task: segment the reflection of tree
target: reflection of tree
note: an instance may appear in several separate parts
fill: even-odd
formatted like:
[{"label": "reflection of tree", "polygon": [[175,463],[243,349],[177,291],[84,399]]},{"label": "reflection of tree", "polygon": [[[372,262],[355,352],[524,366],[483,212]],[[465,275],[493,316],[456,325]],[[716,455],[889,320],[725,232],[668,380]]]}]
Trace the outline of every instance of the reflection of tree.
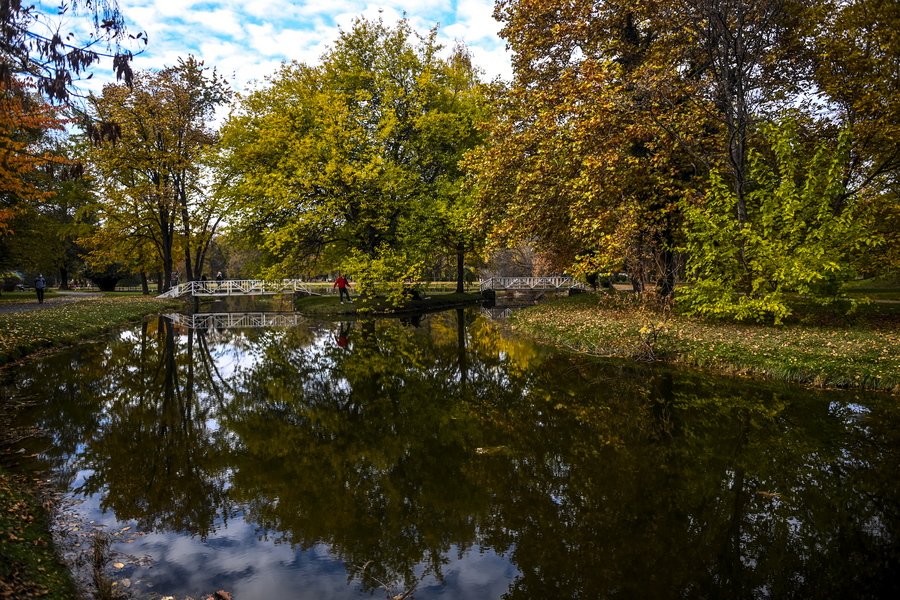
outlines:
[{"label": "reflection of tree", "polygon": [[[758,597],[774,590],[773,597],[846,596],[863,589],[876,596],[879,590],[897,587],[883,564],[897,564],[897,549],[890,544],[898,521],[872,502],[872,497],[853,481],[860,464],[839,466],[848,450],[858,460],[867,454],[854,438],[860,433],[829,413],[823,398],[787,403],[775,392],[679,379],[667,397],[642,395],[663,377],[653,376],[648,384],[625,384],[636,379],[625,372],[612,379],[594,371],[581,371],[581,382],[568,388],[579,399],[558,403],[558,386],[537,379],[529,394],[504,406],[508,413],[501,421],[522,424],[510,436],[505,453],[485,458],[508,473],[498,477],[496,469],[486,473],[484,485],[498,486],[491,497],[502,500],[496,523],[481,525],[485,542],[499,549],[510,548],[522,573],[511,589],[508,598],[558,597],[585,598],[620,596]],[[545,367],[541,372],[565,373],[565,366]],[[886,466],[882,456],[870,465]],[[556,389],[556,401],[545,392]]]},{"label": "reflection of tree", "polygon": [[225,481],[225,465],[221,464],[224,447],[223,435],[207,428],[210,408],[197,394],[193,334],[188,332],[185,346],[180,345],[171,322],[160,318],[154,340],[145,329],[141,338],[141,356],[137,372],[130,372],[131,362],[114,362],[109,374],[111,396],[106,398],[107,419],[92,438],[84,453],[84,465],[92,470],[83,487],[86,492],[95,493],[106,487],[103,506],[114,510],[119,519],[136,519],[144,530],[179,530],[206,535],[226,506]]},{"label": "reflection of tree", "polygon": [[415,566],[425,561],[425,570],[439,577],[443,555],[453,543],[465,548],[473,543],[477,515],[489,505],[483,491],[469,483],[465,468],[471,457],[471,415],[466,414],[453,374],[456,368],[455,336],[451,348],[434,347],[428,333],[389,322],[360,322],[351,354],[331,344],[267,354],[268,363],[252,373],[245,386],[246,394],[237,396],[227,426],[238,435],[233,493],[251,507],[250,514],[264,528],[304,547],[326,541],[371,590],[392,583],[407,589],[416,586]]},{"label": "reflection of tree", "polygon": [[418,328],[384,320],[354,323],[352,353],[334,344],[333,328],[180,336],[165,322],[136,336],[120,336],[100,352],[48,359],[23,376],[23,393],[48,398],[63,389],[62,409],[42,417],[62,449],[85,444],[83,466],[94,470],[85,489],[105,489],[104,505],[148,527],[208,533],[215,518],[239,504],[265,535],[305,547],[326,542],[366,589],[414,589],[424,573],[438,577],[452,547],[461,552],[476,545],[508,555],[520,571],[506,598],[639,596],[796,597],[879,597],[898,590],[891,571],[898,563],[900,408],[888,401],[860,399],[873,413],[853,412],[847,397],[740,384],[567,357],[506,335],[485,320],[453,311],[423,320]]}]

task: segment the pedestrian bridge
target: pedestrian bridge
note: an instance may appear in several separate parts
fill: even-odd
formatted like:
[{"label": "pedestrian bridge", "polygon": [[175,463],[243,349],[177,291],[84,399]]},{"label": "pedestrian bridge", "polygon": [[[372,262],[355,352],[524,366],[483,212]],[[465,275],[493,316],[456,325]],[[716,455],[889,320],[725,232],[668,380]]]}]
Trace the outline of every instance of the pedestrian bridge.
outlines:
[{"label": "pedestrian bridge", "polygon": [[248,296],[273,295],[288,293],[303,292],[311,295],[316,294],[321,294],[321,290],[315,292],[302,279],[289,279],[273,280],[249,279],[247,280],[198,281],[190,281],[174,286],[159,296],[159,298],[175,298],[188,296],[203,297]]},{"label": "pedestrian bridge", "polygon": [[[249,296],[272,295],[303,292],[308,295],[321,295],[335,292],[330,287],[318,285],[314,287],[302,279],[286,279],[276,280],[247,279],[241,280],[206,281],[190,281],[174,286],[159,296],[159,298]],[[537,277],[516,277],[498,276],[480,281],[480,292],[485,293],[504,291],[537,292],[583,290],[585,285],[576,281],[571,277],[559,276]]]},{"label": "pedestrian bridge", "polygon": [[535,277],[513,277],[501,276],[482,280],[479,287],[482,292],[489,291],[563,291],[575,289],[584,289],[584,284],[576,281],[571,277],[563,276]]}]

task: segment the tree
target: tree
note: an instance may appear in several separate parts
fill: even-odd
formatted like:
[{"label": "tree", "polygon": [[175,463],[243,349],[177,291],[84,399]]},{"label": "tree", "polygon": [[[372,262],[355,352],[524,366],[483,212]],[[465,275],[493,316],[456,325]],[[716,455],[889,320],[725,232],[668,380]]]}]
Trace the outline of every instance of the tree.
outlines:
[{"label": "tree", "polygon": [[[52,196],[53,192],[40,186],[40,170],[69,169],[67,157],[47,152],[40,146],[54,130],[61,130],[65,126],[58,109],[50,105],[66,103],[75,92],[75,82],[103,55],[95,48],[99,43],[116,44],[111,56],[117,76],[129,83],[131,78],[131,52],[121,50],[119,44],[125,37],[124,23],[115,0],[77,0],[60,6],[60,15],[70,10],[76,14],[85,13],[92,18],[94,33],[89,40],[79,41],[75,34],[63,34],[38,5],[23,6],[20,0],[1,0],[0,5],[0,237],[6,238],[11,234],[10,223],[15,217],[26,227],[36,225],[27,220],[40,202]],[[27,245],[27,241],[12,241],[13,247]],[[0,239],[5,248],[12,240]],[[146,40],[145,34],[137,34],[136,38]],[[0,262],[6,262],[11,258],[7,254]]]},{"label": "tree", "polygon": [[[765,151],[753,150],[748,157],[748,179],[754,185],[744,196],[745,213],[743,222],[730,217],[730,209],[736,202],[736,194],[717,171],[712,174],[711,187],[703,202],[685,207],[688,219],[687,250],[691,258],[690,271],[694,284],[680,295],[690,312],[739,319],[772,320],[777,324],[791,314],[788,293],[834,301],[840,290],[840,285],[854,276],[853,259],[862,247],[873,243],[871,212],[867,210],[865,197],[857,194],[845,200],[844,178],[846,170],[848,135],[843,135],[839,147],[833,147],[826,141],[804,141],[800,124],[791,118],[761,128],[767,145]],[[842,205],[841,210],[834,210],[837,203]]]},{"label": "tree", "polygon": [[363,292],[380,282],[418,279],[427,258],[434,255],[438,229],[452,239],[454,254],[467,246],[453,212],[466,203],[458,161],[464,150],[477,144],[478,88],[473,67],[464,51],[458,49],[449,60],[439,59],[434,30],[414,47],[409,40],[414,35],[406,20],[392,28],[379,21],[357,20],[350,31],[342,32],[334,47],[323,56],[321,67],[313,67],[296,63],[283,66],[266,87],[246,96],[223,130],[230,193],[243,201],[239,229],[261,233],[261,246],[269,254],[269,275],[337,269],[353,271]]},{"label": "tree", "polygon": [[[130,65],[133,54],[119,45],[126,35],[125,25],[116,0],[74,0],[59,6],[59,15],[70,12],[80,14],[83,10],[92,21],[94,32],[90,39],[80,43],[74,33],[61,33],[59,26],[37,5],[23,6],[21,0],[1,0],[0,5],[0,87],[6,89],[22,81],[29,81],[40,95],[52,102],[66,103],[73,93],[73,83],[103,56],[110,57],[118,79],[130,83],[132,76]],[[103,54],[94,47],[104,42],[115,47],[112,53]],[[146,34],[140,33],[132,37],[146,42]]]},{"label": "tree", "polygon": [[471,160],[478,182],[481,221],[499,245],[526,242],[556,257],[557,267],[587,277],[593,273],[629,270],[637,291],[649,280],[659,278],[661,294],[671,296],[677,270],[675,239],[679,227],[678,202],[694,190],[707,167],[701,155],[686,150],[707,145],[712,125],[705,104],[700,109],[690,100],[694,82],[682,77],[670,78],[664,67],[669,51],[658,43],[662,29],[644,6],[625,2],[498,2],[495,15],[506,23],[502,32],[514,52],[515,78],[508,90],[498,90],[498,115],[489,136],[493,143]]},{"label": "tree", "polygon": [[40,183],[39,168],[64,161],[60,157],[46,151],[44,145],[50,132],[62,130],[64,123],[57,110],[43,102],[40,98],[29,92],[29,87],[19,81],[10,81],[8,86],[0,86],[0,236],[10,234],[9,223],[30,203],[36,203],[46,198],[49,193]]},{"label": "tree", "polygon": [[[129,232],[120,242],[134,246],[131,236],[143,238],[153,246],[154,266],[162,275],[161,286],[168,287],[175,262],[175,251],[182,250],[186,280],[192,280],[198,276],[214,232],[226,211],[206,190],[211,149],[218,141],[217,134],[207,126],[217,106],[227,101],[229,94],[225,81],[191,57],[157,73],[139,73],[132,88],[122,85],[108,85],[100,98],[93,99],[93,119],[85,129],[95,146],[92,157],[103,185],[102,218],[114,232]],[[149,259],[144,246],[140,246],[142,260]]]},{"label": "tree", "polygon": [[900,271],[900,80],[897,76],[897,57],[900,53],[900,38],[896,34],[900,25],[900,6],[895,2],[880,0],[828,2],[814,46],[815,81],[828,102],[827,107],[831,118],[851,133],[848,166],[845,178],[847,188],[845,196],[836,200],[841,203],[860,192],[874,201],[876,231],[883,243],[860,261],[866,275]]},{"label": "tree", "polygon": [[71,275],[81,269],[83,250],[77,240],[88,234],[93,224],[92,215],[88,209],[93,201],[91,182],[83,173],[83,161],[76,160],[80,155],[83,159],[84,149],[65,139],[47,141],[44,151],[48,157],[32,176],[34,185],[40,189],[42,196],[40,200],[21,204],[18,217],[11,223],[16,235],[9,236],[7,251],[13,264],[47,273],[56,272],[60,289],[68,289]]},{"label": "tree", "polygon": [[[747,158],[767,153],[771,141],[766,132],[791,107],[802,113],[807,134],[837,148],[839,130],[849,135],[841,145],[849,155],[843,174],[842,193],[832,198],[834,216],[839,218],[847,204],[881,212],[884,224],[897,222],[896,181],[897,148],[894,22],[898,19],[896,7],[876,0],[818,3],[777,0],[714,0],[638,3],[628,0],[577,0],[573,2],[500,0],[495,12],[514,53],[515,81],[503,94],[500,114],[491,136],[500,143],[476,158],[483,222],[492,221],[495,238],[531,241],[559,256],[560,265],[574,271],[608,270],[624,264],[631,273],[656,259],[664,293],[671,293],[682,226],[681,206],[717,205],[729,232],[753,221],[748,200],[768,184]],[[743,264],[751,262],[742,236],[719,248],[724,263],[736,252]],[[721,204],[725,184],[732,206]],[[872,246],[862,244],[855,251],[867,254]],[[888,225],[881,238],[892,236]]]}]

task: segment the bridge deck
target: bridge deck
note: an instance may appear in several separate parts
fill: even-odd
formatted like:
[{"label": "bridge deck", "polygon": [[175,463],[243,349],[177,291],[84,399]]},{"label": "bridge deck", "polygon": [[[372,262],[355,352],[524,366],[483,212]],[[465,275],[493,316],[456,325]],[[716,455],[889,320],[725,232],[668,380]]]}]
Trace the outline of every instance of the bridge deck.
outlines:
[{"label": "bridge deck", "polygon": [[495,291],[536,291],[581,289],[585,286],[571,277],[557,276],[550,276],[548,277],[493,277],[482,281],[480,287],[482,291],[490,290]]},{"label": "bridge deck", "polygon": [[283,279],[281,280],[234,280],[212,281],[191,281],[173,287],[159,296],[161,298],[174,298],[186,296],[203,297],[248,296],[272,295],[302,291],[312,295],[322,293],[313,291],[302,279]]}]

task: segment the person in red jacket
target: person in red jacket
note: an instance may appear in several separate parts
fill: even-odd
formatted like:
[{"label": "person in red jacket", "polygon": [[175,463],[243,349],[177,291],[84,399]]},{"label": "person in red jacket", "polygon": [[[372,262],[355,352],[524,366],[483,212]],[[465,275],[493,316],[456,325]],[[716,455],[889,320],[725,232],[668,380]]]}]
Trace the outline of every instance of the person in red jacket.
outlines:
[{"label": "person in red jacket", "polygon": [[349,282],[344,275],[339,273],[338,276],[333,285],[333,288],[337,287],[339,291],[339,296],[342,305],[344,302],[344,297],[346,296],[347,301],[352,303],[349,292],[350,283]]}]

